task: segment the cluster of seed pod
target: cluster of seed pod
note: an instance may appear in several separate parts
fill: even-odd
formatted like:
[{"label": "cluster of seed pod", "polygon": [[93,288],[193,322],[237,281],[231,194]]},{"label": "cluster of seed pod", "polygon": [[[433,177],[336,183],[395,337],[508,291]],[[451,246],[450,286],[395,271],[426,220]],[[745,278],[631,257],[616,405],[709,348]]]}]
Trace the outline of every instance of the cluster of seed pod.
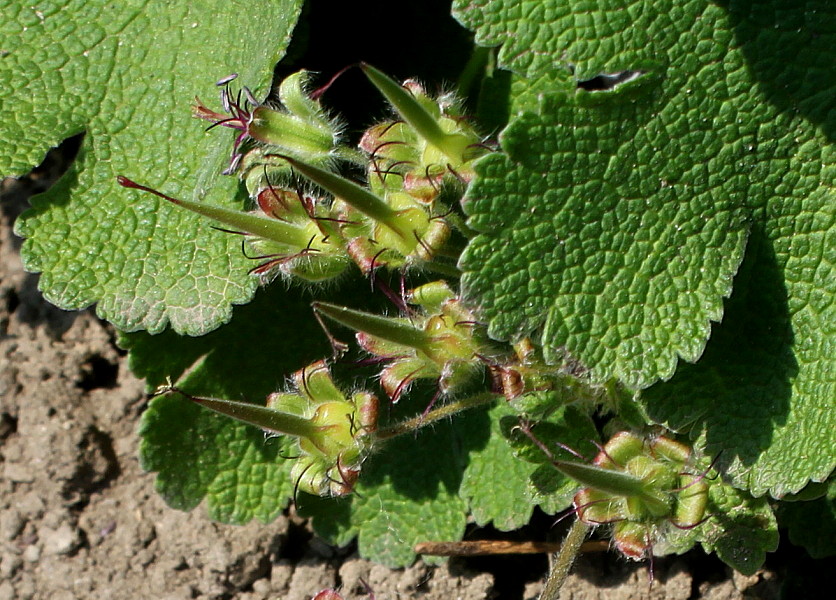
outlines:
[{"label": "cluster of seed pod", "polygon": [[[291,389],[269,395],[265,405],[184,395],[193,401],[211,410],[262,429],[268,434],[282,434],[295,438],[292,453],[295,461],[290,474],[298,490],[321,496],[341,496],[349,494],[359,476],[362,463],[375,445],[377,428],[378,400],[373,394],[362,391],[346,394],[333,383],[327,362],[320,360],[293,374]],[[406,294],[406,300],[418,310],[408,309],[404,317],[385,317],[324,302],[313,303],[315,310],[333,320],[357,331],[358,344],[385,364],[380,377],[382,386],[392,401],[396,402],[414,380],[431,379],[436,382],[439,394],[454,394],[469,384],[486,365],[482,354],[489,343],[484,330],[444,282],[437,281],[420,286]],[[168,385],[159,392],[181,391]]]},{"label": "cluster of seed pod", "polygon": [[[241,235],[259,263],[252,271],[265,282],[279,275],[316,283],[337,277],[353,263],[367,276],[380,267],[403,270],[456,259],[458,252],[446,246],[454,230],[447,218],[458,193],[473,176],[472,161],[487,151],[477,133],[461,115],[459,104],[451,94],[432,99],[415,80],[401,85],[365,63],[360,67],[393,108],[394,117],[365,131],[357,151],[341,143],[341,124],[325,112],[316,96],[307,93],[308,73],[300,71],[281,82],[278,103],[260,103],[246,87],[233,96],[229,77],[219,81],[222,112],[215,112],[197,98],[192,111],[196,117],[239,132],[225,174],[239,176],[255,204],[252,211],[240,211],[175,199],[120,176],[120,184],[148,191],[209,218]],[[374,443],[377,424],[377,397],[362,391],[347,396],[334,385],[326,362],[319,361],[293,374],[291,390],[270,395],[264,406],[212,398],[186,396],[205,407],[271,432],[295,438],[293,476],[298,490],[328,497],[349,494]],[[357,331],[358,344],[385,364],[381,374],[382,387],[394,403],[416,379],[436,379],[440,394],[453,394],[484,368],[485,331],[445,282],[437,281],[407,292],[400,304],[405,316],[387,318],[323,302],[313,304],[317,312]],[[337,172],[346,164],[365,168],[366,183],[356,183]],[[445,263],[450,272],[456,271],[454,262]]]},{"label": "cluster of seed pod", "polygon": [[[309,78],[304,70],[285,79],[279,87],[279,104],[259,103],[246,88],[232,97],[229,77],[220,82],[223,113],[213,111],[198,100],[192,109],[196,117],[239,131],[226,173],[240,177],[255,204],[253,211],[236,211],[193,202],[176,200],[122,178],[123,185],[145,189],[240,232],[260,263],[252,270],[265,282],[279,275],[315,282],[333,279],[355,264],[365,276],[382,267],[403,270],[415,267],[439,270],[456,258],[453,221],[449,217],[458,193],[473,176],[473,160],[487,151],[478,134],[463,117],[454,96],[431,97],[413,80],[400,85],[368,64],[360,68],[392,106],[396,117],[367,129],[355,151],[341,141],[341,127],[306,90]],[[400,316],[386,317],[321,301],[313,304],[318,314],[356,331],[357,343],[382,365],[379,382],[392,402],[397,402],[415,380],[433,380],[440,395],[455,396],[489,370],[495,392],[510,401],[530,393],[581,384],[575,375],[546,364],[538,347],[527,338],[517,343],[512,353],[495,349],[477,318],[445,281],[434,281],[403,293]],[[702,478],[687,473],[690,449],[662,436],[648,442],[630,433],[613,436],[591,465],[553,459],[554,467],[586,486],[574,497],[577,518],[591,524],[612,523],[615,546],[630,558],[643,558],[666,526],[696,527],[705,512],[708,485]],[[294,437],[292,476],[299,490],[324,497],[349,495],[377,439],[378,399],[368,392],[344,393],[335,385],[323,360],[294,373],[290,390],[269,395],[265,406],[210,398],[188,397],[210,409],[272,432]],[[337,173],[344,164],[365,169],[365,183],[357,183]]]},{"label": "cluster of seed pod", "polygon": [[[451,208],[444,203],[442,191],[465,184],[472,176],[472,161],[487,151],[478,134],[460,113],[458,102],[449,94],[433,99],[413,80],[400,85],[372,66],[363,64],[361,68],[391,104],[397,117],[368,129],[361,139],[359,152],[341,143],[341,127],[306,90],[309,77],[304,70],[288,77],[279,85],[279,105],[258,102],[246,87],[234,97],[229,91],[230,77],[220,81],[222,113],[209,109],[198,99],[193,107],[194,116],[239,131],[227,172],[239,176],[257,205],[250,213],[230,211],[209,213],[208,209],[180,202],[182,206],[202,213],[247,236],[251,251],[261,262],[253,271],[266,281],[280,274],[316,283],[339,276],[353,261],[365,275],[382,266],[397,269],[426,266],[437,260],[441,269],[455,269],[442,255],[457,255],[445,247],[453,229],[447,218]],[[367,183],[359,184],[336,173],[344,162],[365,167]],[[295,175],[301,175],[314,193],[304,193]]]},{"label": "cluster of seed pod", "polygon": [[708,502],[710,481],[702,474],[690,474],[691,450],[688,446],[664,436],[658,436],[648,440],[629,432],[620,432],[613,436],[594,459],[592,465],[574,469],[570,462],[557,467],[569,476],[587,485],[574,496],[575,512],[580,520],[591,525],[612,524],[612,537],[615,547],[627,558],[641,560],[652,554],[654,545],[675,531],[695,528],[704,521]]},{"label": "cluster of seed pod", "polygon": [[171,385],[163,386],[157,393],[177,392],[204,407],[247,424],[261,428],[267,435],[286,435],[294,440],[290,450],[294,462],[290,475],[298,490],[321,496],[343,496],[349,494],[358,478],[363,461],[372,450],[378,415],[378,400],[375,395],[362,391],[346,394],[335,385],[326,361],[318,361],[292,374],[290,390],[269,394],[265,405],[215,398],[192,396]]},{"label": "cluster of seed pod", "polygon": [[453,394],[465,387],[485,366],[483,355],[489,344],[484,328],[461,302],[446,283],[437,281],[420,286],[406,294],[407,302],[419,310],[406,309],[407,317],[385,317],[323,302],[314,303],[315,310],[333,320],[356,331],[358,344],[385,365],[379,376],[381,384],[393,403],[397,401],[413,381],[430,378],[436,382],[439,395]]}]

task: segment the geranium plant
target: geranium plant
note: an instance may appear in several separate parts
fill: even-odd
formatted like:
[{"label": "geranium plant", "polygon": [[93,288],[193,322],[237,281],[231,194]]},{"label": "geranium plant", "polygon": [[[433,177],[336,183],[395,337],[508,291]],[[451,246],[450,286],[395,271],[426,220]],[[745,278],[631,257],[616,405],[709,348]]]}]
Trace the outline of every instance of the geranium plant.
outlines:
[{"label": "geranium plant", "polygon": [[[388,105],[388,115],[368,114],[364,131],[353,131],[330,101],[329,73],[315,77],[299,51],[269,86],[274,67],[286,50],[301,10],[300,0],[254,0],[246,8],[170,3],[152,15],[140,4],[71,3],[61,9],[8,2],[0,52],[0,171],[19,177],[65,137],[85,132],[78,159],[17,223],[24,259],[48,300],[68,310],[90,306],[120,329],[134,371],[156,392],[141,422],[141,460],[169,505],[188,511],[203,501],[212,518],[227,522],[270,521],[294,498],[322,536],[340,545],[357,536],[361,554],[392,566],[410,563],[415,542],[461,538],[467,518],[507,530],[524,525],[536,505],[550,514],[572,509],[580,526],[609,532],[622,554],[639,560],[700,545],[743,573],[754,572],[779,539],[774,509],[782,500],[791,538],[821,556],[834,548],[803,536],[805,518],[834,513],[832,473],[836,461],[834,261],[834,60],[836,10],[825,0],[805,4],[650,0],[633,3],[454,1],[451,15],[474,36],[474,54],[452,60],[462,68],[459,94],[430,81],[396,80],[370,62],[343,65],[366,81],[362,94]],[[387,36],[380,46],[407,43]],[[220,98],[207,96],[217,80]]]}]

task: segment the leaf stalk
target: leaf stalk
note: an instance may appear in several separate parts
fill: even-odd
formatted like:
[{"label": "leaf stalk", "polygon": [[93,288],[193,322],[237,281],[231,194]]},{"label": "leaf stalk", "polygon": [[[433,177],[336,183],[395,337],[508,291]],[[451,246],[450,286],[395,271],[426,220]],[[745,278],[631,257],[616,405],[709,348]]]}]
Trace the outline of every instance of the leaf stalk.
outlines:
[{"label": "leaf stalk", "polygon": [[408,433],[414,432],[421,428],[469,409],[489,404],[503,396],[489,391],[460,400],[455,400],[428,412],[397,424],[379,429],[375,435],[376,440],[387,440]]}]

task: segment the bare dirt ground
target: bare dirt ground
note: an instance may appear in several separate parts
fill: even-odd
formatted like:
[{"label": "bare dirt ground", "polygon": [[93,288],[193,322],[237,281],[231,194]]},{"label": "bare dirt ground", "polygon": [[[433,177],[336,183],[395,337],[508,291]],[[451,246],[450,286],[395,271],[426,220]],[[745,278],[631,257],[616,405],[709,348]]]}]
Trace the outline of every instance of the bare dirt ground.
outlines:
[{"label": "bare dirt ground", "polygon": [[[377,599],[466,600],[536,598],[542,583],[515,579],[513,563],[486,573],[467,569],[463,560],[453,560],[444,567],[429,567],[420,561],[408,569],[390,570],[360,559],[352,548],[335,549],[312,537],[306,523],[290,511],[270,525],[229,526],[210,522],[200,508],[189,514],[169,509],[154,491],[154,476],[141,471],[137,458],[137,422],[147,400],[142,385],[127,369],[124,353],[115,346],[113,329],[90,312],[68,313],[48,305],[37,290],[37,276],[23,271],[19,256],[20,241],[10,229],[30,194],[43,190],[60,167],[54,159],[27,179],[3,181],[0,232],[0,537],[0,600],[98,598],[143,599],[269,599],[308,600],[324,587],[338,587],[347,599],[367,598],[365,580]],[[650,598],[660,600],[777,598],[776,575],[767,571],[751,577],[733,576],[717,562],[710,565],[712,576],[696,575],[689,558],[666,558],[656,562],[656,581],[650,590],[645,565],[630,565],[608,553],[582,557],[561,598],[580,600]]]}]

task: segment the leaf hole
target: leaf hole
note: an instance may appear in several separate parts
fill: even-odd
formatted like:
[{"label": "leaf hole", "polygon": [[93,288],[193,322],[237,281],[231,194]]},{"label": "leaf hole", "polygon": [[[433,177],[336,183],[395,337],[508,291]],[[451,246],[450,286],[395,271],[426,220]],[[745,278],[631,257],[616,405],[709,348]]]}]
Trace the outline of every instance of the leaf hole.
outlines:
[{"label": "leaf hole", "polygon": [[603,73],[585,80],[579,80],[576,88],[588,91],[611,91],[621,84],[634,80],[643,75],[644,71],[632,70],[624,70],[624,71],[613,73]]}]

